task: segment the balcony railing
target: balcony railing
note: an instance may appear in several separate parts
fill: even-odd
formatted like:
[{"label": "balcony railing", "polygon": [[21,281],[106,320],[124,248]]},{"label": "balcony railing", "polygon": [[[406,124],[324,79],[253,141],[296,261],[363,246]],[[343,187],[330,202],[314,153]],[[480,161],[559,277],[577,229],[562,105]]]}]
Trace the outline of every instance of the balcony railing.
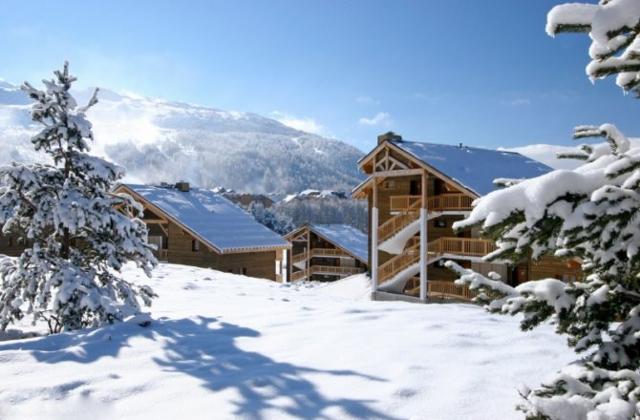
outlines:
[{"label": "balcony railing", "polygon": [[[477,293],[475,291],[471,291],[466,285],[462,286],[456,285],[453,281],[431,280],[427,280],[428,297],[433,299],[434,298],[453,299],[469,301],[476,297]],[[418,296],[420,289],[418,278],[414,278],[409,281],[404,293],[414,296]]]},{"label": "balcony railing", "polygon": [[363,273],[365,272],[365,269],[361,267],[330,266],[321,265],[313,265],[308,269],[296,271],[291,274],[291,281],[295,281],[305,279],[303,278],[308,278],[310,274],[342,275],[347,276]]},{"label": "balcony railing", "polygon": [[[471,210],[472,198],[460,193],[447,193],[428,197],[427,205],[428,211],[466,211]],[[390,197],[390,211],[394,213],[398,212],[415,211],[419,211],[421,200],[421,195],[400,195]]]},{"label": "balcony railing", "polygon": [[312,251],[312,257],[346,257],[350,256],[347,253],[340,249],[334,248],[336,249],[324,248],[313,248]]},{"label": "balcony railing", "polygon": [[429,243],[429,251],[436,252],[442,254],[452,254],[468,256],[475,256],[482,257],[496,250],[496,246],[493,241],[475,238],[465,238],[443,237]]}]

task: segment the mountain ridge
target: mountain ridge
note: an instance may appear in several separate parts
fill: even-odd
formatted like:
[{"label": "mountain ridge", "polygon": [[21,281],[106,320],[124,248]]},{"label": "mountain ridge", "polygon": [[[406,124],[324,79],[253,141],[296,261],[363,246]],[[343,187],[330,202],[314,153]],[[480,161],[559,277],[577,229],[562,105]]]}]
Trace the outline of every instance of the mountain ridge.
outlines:
[{"label": "mountain ridge", "polygon": [[[273,119],[253,113],[222,110],[215,108],[100,89],[98,104],[86,113],[94,128],[93,152],[127,168],[128,181],[155,183],[185,180],[206,188],[220,185],[240,191],[281,195],[293,193],[309,188],[348,190],[362,180],[356,164],[363,152],[341,141],[303,132],[287,126]],[[28,139],[38,129],[31,124],[29,109],[30,101],[18,87],[0,80],[0,122],[5,152],[0,158],[0,164],[13,160],[34,161],[42,158],[32,149]],[[87,102],[92,89],[73,92],[79,104]]]}]

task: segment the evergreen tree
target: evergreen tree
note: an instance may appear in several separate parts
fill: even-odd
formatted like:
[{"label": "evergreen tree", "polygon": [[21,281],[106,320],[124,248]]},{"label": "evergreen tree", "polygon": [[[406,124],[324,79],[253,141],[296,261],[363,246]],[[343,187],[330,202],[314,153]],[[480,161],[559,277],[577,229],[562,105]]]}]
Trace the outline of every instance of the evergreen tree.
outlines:
[{"label": "evergreen tree", "polygon": [[272,208],[265,207],[261,202],[254,201],[250,203],[248,209],[249,213],[260,223],[277,233],[281,235],[285,235],[290,232],[295,228],[291,219],[284,215],[277,212]]},{"label": "evergreen tree", "polygon": [[86,107],[79,107],[69,91],[76,77],[70,76],[66,62],[63,70],[54,72],[55,79],[43,81],[46,90],[38,90],[26,82],[22,88],[34,102],[31,119],[43,129],[31,139],[35,149],[48,155],[50,163],[24,164],[16,163],[0,168],[0,222],[4,233],[20,232],[29,245],[18,259],[4,257],[0,262],[0,329],[4,329],[11,323],[31,313],[34,322],[41,319],[47,322],[52,333],[114,322],[139,312],[141,303],[149,304],[154,295],[150,288],[133,284],[118,276],[118,272],[126,261],[133,261],[149,275],[156,262],[147,239],[147,228],[138,217],[143,208],[129,196],[112,194],[111,190],[115,182],[124,175],[124,169],[89,154],[88,140],[92,140],[91,125],[85,117],[86,110],[97,103],[97,89]]},{"label": "evergreen tree", "polygon": [[[460,275],[458,282],[480,291],[479,298],[490,312],[524,315],[520,326],[527,331],[549,320],[581,357],[548,380],[539,389],[522,391],[523,402],[519,407],[528,418],[577,419],[605,419],[640,418],[640,148],[636,147],[612,124],[576,127],[574,138],[605,137],[606,144],[581,146],[577,152],[567,156],[584,160],[584,164],[575,170],[560,170],[532,179],[510,184],[479,199],[469,217],[453,226],[457,229],[479,226],[486,237],[496,240],[498,249],[486,257],[491,261],[517,261],[549,255],[564,258],[576,258],[582,262],[584,277],[581,281],[568,283],[555,279],[538,280],[511,287],[501,281],[495,272],[486,277],[449,261],[446,265]],[[603,0],[598,4],[569,4],[558,6],[549,13],[547,31],[551,34],[572,31],[588,31],[593,41],[590,51],[592,61],[586,70],[593,79],[617,73],[617,83],[625,90],[640,93],[640,0]]]}]

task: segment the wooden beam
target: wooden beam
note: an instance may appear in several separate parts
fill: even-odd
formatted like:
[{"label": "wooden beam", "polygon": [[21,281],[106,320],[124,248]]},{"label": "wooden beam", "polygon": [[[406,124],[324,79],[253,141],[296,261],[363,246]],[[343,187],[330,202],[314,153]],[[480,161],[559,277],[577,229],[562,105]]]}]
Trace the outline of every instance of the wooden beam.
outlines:
[{"label": "wooden beam", "polygon": [[424,170],[419,168],[417,169],[404,169],[398,170],[382,171],[378,171],[374,172],[369,176],[374,177],[389,177],[400,176],[417,175],[421,175]]}]

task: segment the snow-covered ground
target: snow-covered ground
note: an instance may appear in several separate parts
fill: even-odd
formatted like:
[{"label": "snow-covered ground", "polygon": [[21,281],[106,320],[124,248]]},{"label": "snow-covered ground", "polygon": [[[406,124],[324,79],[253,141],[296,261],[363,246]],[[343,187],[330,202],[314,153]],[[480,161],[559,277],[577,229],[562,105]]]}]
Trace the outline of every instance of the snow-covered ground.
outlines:
[{"label": "snow-covered ground", "polygon": [[109,418],[314,418],[361,418],[496,419],[521,418],[514,408],[518,401],[517,388],[522,385],[537,386],[544,377],[574,359],[561,338],[554,335],[550,327],[527,333],[519,332],[517,319],[486,314],[481,308],[465,304],[433,305],[368,301],[367,278],[359,275],[333,284],[285,285],[198,268],[162,264],[151,281],[129,267],[125,275],[151,283],[160,297],[152,307],[154,322],[146,328],[126,323],[90,331],[0,343],[0,418]]}]

